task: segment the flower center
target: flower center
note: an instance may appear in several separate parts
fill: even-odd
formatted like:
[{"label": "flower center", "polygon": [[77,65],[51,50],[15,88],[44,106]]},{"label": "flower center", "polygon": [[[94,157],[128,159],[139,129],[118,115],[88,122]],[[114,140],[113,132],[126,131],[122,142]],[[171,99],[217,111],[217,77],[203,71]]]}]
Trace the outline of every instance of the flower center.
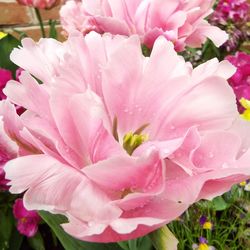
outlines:
[{"label": "flower center", "polygon": [[123,138],[123,147],[127,152],[129,155],[133,155],[132,154],[136,148],[140,146],[143,143],[148,140],[148,135],[146,134],[139,134],[131,132],[128,132]]},{"label": "flower center", "polygon": [[[124,135],[123,140],[123,147],[129,155],[132,155],[135,149],[145,142],[148,141],[149,137],[148,134],[142,134],[143,130],[150,125],[147,123],[138,128],[135,132],[131,132],[131,131]],[[112,133],[115,139],[119,142],[118,129],[118,123],[117,118],[115,115],[113,122]]]},{"label": "flower center", "polygon": [[23,217],[20,219],[21,223],[25,224],[27,222],[27,218],[25,217]]}]

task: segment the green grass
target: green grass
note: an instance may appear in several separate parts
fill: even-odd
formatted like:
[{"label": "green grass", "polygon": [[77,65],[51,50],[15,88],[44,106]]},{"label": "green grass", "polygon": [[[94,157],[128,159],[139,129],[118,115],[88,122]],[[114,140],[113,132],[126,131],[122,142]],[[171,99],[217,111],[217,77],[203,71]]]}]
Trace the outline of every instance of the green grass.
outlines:
[{"label": "green grass", "polygon": [[[192,249],[192,245],[199,242],[199,237],[205,237],[208,241],[208,245],[214,246],[218,250],[250,250],[250,192],[244,191],[242,187],[234,186],[231,191],[222,196],[222,202],[224,203],[213,201],[201,201],[190,208],[183,215],[180,219],[169,224],[169,227],[179,241],[179,250],[187,250]],[[209,221],[213,223],[213,230],[207,230],[203,229],[199,222],[199,220],[202,215],[207,217]]]}]

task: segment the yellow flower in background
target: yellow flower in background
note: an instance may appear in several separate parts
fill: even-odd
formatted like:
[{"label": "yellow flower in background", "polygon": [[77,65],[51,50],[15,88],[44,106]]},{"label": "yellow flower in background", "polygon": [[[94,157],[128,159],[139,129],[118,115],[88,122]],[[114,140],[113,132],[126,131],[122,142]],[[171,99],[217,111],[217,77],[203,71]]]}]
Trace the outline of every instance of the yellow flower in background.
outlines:
[{"label": "yellow flower in background", "polygon": [[201,243],[198,248],[198,250],[209,250],[209,246],[205,243]]},{"label": "yellow flower in background", "polygon": [[3,37],[7,36],[7,33],[1,32],[0,30],[0,39],[5,38]]},{"label": "yellow flower in background", "polygon": [[238,184],[242,187],[245,187],[247,183],[248,182],[244,181]]},{"label": "yellow flower in background", "polygon": [[210,230],[212,230],[213,226],[214,225],[210,222],[208,221],[203,224],[203,229]]},{"label": "yellow flower in background", "polygon": [[250,100],[244,99],[246,98],[241,98],[240,101],[241,105],[245,108],[245,110],[241,115],[242,118],[248,121],[250,121]]}]

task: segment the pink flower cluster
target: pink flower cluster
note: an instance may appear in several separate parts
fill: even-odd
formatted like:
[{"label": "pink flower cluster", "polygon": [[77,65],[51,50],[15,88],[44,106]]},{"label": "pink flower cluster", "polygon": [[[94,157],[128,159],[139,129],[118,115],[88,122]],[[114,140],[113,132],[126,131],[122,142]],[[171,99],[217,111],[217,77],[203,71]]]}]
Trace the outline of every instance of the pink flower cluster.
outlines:
[{"label": "pink flower cluster", "polygon": [[192,1],[180,0],[165,1],[159,0],[115,0],[117,1],[106,0],[102,1],[98,0],[86,0],[78,1],[70,0],[60,9],[61,22],[64,29],[69,33],[75,30],[82,32],[85,35],[91,31],[95,31],[99,33],[103,33],[107,32],[115,35],[119,34],[128,36],[134,34],[139,34],[142,43],[152,48],[153,44],[157,37],[163,36],[174,43],[176,50],[181,51],[185,49],[185,46],[198,47],[205,42],[206,38],[210,38],[218,46],[222,45],[228,38],[226,33],[218,28],[209,24],[205,19],[211,12],[214,0],[190,0]]},{"label": "pink flower cluster", "polygon": [[233,64],[233,65],[237,67],[237,71],[229,80],[230,85],[232,86],[236,95],[238,103],[239,110],[241,113],[244,109],[239,102],[242,98],[246,98],[244,99],[250,100],[250,55],[247,54],[243,52],[237,52],[236,55],[232,56],[228,56],[225,58]]},{"label": "pink flower cluster", "polygon": [[[150,57],[144,57],[141,52],[141,41],[137,34],[128,38],[122,36],[100,35],[91,31],[85,38],[79,33],[71,34],[68,40],[63,43],[50,39],[41,39],[38,44],[26,37],[22,42],[22,47],[14,50],[11,55],[13,62],[26,70],[19,77],[20,82],[10,81],[4,91],[8,99],[0,103],[0,114],[2,118],[5,134],[18,148],[18,157],[7,162],[5,166],[6,175],[10,182],[12,193],[24,193],[24,204],[28,210],[44,210],[65,215],[70,222],[62,225],[65,231],[77,238],[88,241],[107,242],[132,239],[146,234],[177,218],[192,204],[202,199],[210,199],[227,191],[234,184],[249,178],[250,142],[247,136],[250,132],[249,124],[240,119],[235,101],[235,96],[227,81],[235,72],[235,68],[227,61],[219,62],[214,59],[193,69],[190,63],[186,63],[182,57],[178,56],[172,43],[161,37],[156,39]],[[16,115],[14,106],[8,101],[27,108],[21,116]],[[37,79],[41,80],[44,84],[38,84]]]}]

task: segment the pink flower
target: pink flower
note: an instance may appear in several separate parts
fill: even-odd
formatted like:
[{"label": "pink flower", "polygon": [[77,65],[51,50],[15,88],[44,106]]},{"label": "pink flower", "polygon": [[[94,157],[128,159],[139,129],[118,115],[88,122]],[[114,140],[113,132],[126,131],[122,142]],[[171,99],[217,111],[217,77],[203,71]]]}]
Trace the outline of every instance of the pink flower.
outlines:
[{"label": "pink flower", "polygon": [[[42,39],[38,44],[27,38],[22,41],[23,47],[13,51],[10,59],[25,70],[20,77],[21,84],[14,81],[9,82],[4,92],[13,103],[24,106],[27,110],[20,116],[16,116],[14,107],[4,100],[0,106],[0,113],[3,117],[6,134],[18,143],[20,157],[9,161],[5,167],[12,193],[24,193],[24,204],[28,210],[44,210],[65,215],[70,222],[62,225],[67,232],[77,238],[88,241],[107,242],[132,239],[146,234],[173,220],[183,213],[189,206],[200,199],[210,199],[230,189],[232,185],[248,178],[250,174],[249,163],[250,153],[248,136],[250,126],[239,119],[233,91],[226,80],[236,71],[228,61],[219,62],[215,59],[204,64],[195,69],[174,51],[173,44],[162,37],[156,39],[150,58],[142,56],[139,36],[127,38],[120,36],[112,37],[108,35],[101,36],[91,31],[84,39],[81,34],[74,34],[64,43],[49,39]],[[39,85],[32,75],[44,83]]]},{"label": "pink flower", "polygon": [[17,0],[18,3],[22,5],[28,6],[41,9],[49,9],[53,7],[59,3],[59,1],[57,0]]},{"label": "pink flower", "polygon": [[192,1],[178,0],[165,1],[159,0],[136,0],[132,1],[126,0],[118,0],[114,1],[106,0],[102,1],[98,0],[88,0],[76,1],[70,0],[62,7],[60,12],[62,27],[69,33],[77,29],[85,35],[91,31],[95,31],[99,33],[103,33],[108,32],[115,35],[117,34],[129,36],[133,34],[137,34],[141,37],[141,42],[151,48],[156,38],[162,35],[175,44],[176,50],[180,51],[184,50],[185,46],[200,47],[205,41],[208,36],[218,47],[226,41],[228,37],[226,33],[218,28],[209,24],[204,18],[208,16],[212,10],[213,0],[190,0]]},{"label": "pink flower", "polygon": [[36,211],[29,211],[24,207],[23,200],[21,199],[16,199],[16,200],[13,206],[13,212],[14,216],[17,220],[17,228],[20,234],[22,234],[28,237],[32,237],[36,234],[38,229],[38,225],[40,221],[40,217]]},{"label": "pink flower", "polygon": [[5,87],[7,82],[12,79],[12,75],[11,71],[10,71],[6,69],[0,68],[0,100],[5,99],[6,97],[3,93],[2,91],[4,87]]},{"label": "pink flower", "polygon": [[240,112],[242,112],[244,109],[239,102],[242,98],[246,98],[244,99],[250,100],[250,55],[247,54],[243,52],[238,52],[233,56],[228,56],[225,58],[233,64],[233,65],[237,67],[237,71],[236,72],[229,80],[230,85],[232,86],[236,95]]}]

